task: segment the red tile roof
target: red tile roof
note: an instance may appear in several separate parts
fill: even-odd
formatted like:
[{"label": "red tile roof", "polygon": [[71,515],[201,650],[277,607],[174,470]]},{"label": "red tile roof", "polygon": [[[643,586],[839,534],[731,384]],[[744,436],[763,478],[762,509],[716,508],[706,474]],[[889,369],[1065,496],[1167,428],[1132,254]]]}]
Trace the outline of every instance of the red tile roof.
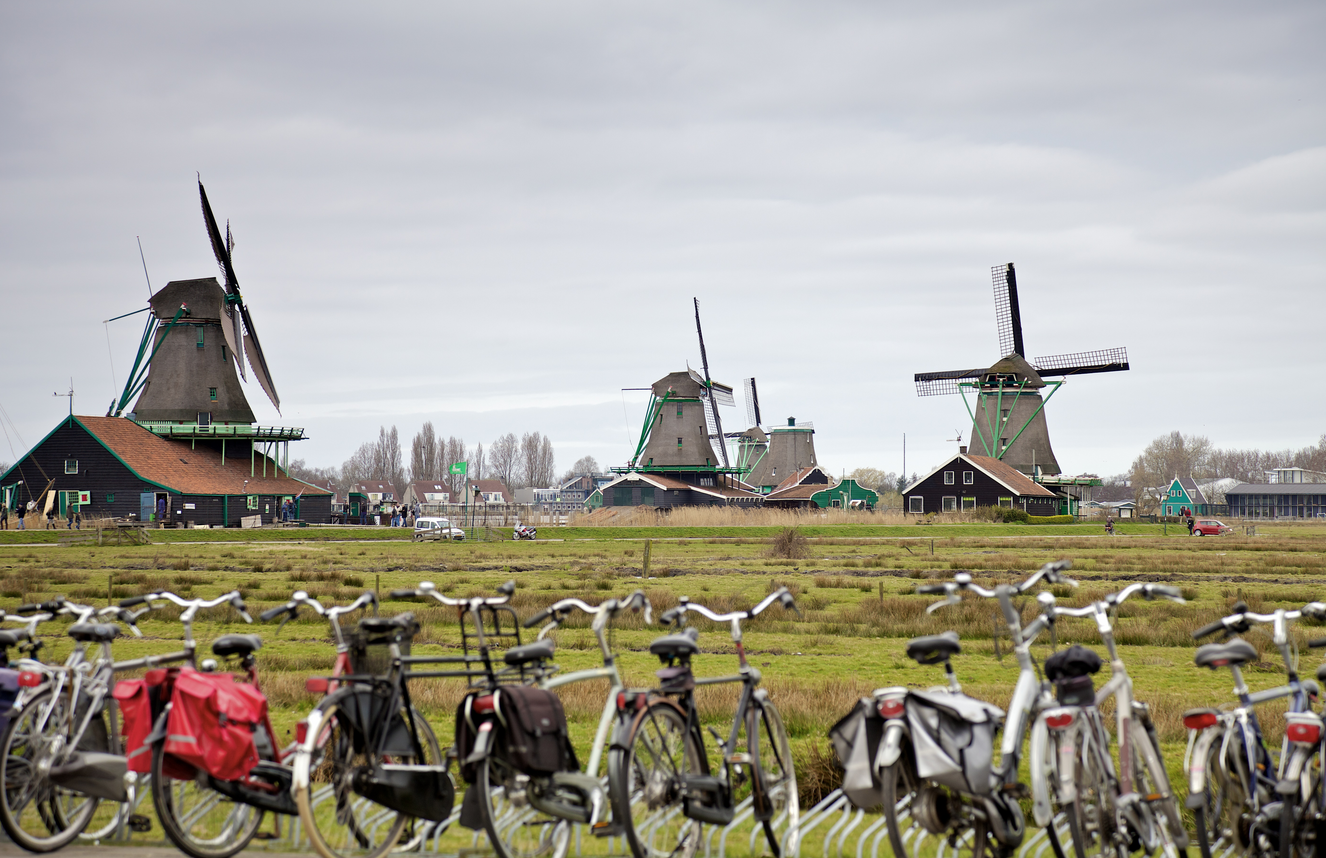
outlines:
[{"label": "red tile roof", "polygon": [[1018,470],[1000,460],[990,457],[967,454],[964,457],[983,470],[992,477],[1000,481],[1021,496],[1037,496],[1058,497],[1054,492],[1035,482]]},{"label": "red tile roof", "polygon": [[[328,495],[332,492],[280,474],[274,461],[259,455],[256,470],[250,477],[250,462],[242,457],[227,456],[223,465],[220,452],[209,447],[191,448],[188,442],[162,438],[127,418],[78,416],[74,419],[141,478],[184,494],[211,495],[296,495],[302,492],[307,495]],[[263,460],[266,460],[267,476],[263,477]]]}]

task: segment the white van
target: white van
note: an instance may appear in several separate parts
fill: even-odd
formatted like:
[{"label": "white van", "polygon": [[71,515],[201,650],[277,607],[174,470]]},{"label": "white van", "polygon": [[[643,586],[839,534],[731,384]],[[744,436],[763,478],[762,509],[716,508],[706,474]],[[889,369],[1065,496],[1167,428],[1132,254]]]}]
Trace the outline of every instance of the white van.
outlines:
[{"label": "white van", "polygon": [[451,525],[449,519],[437,517],[421,517],[416,519],[413,535],[413,541],[440,540],[450,540],[461,541],[466,537],[462,529]]}]

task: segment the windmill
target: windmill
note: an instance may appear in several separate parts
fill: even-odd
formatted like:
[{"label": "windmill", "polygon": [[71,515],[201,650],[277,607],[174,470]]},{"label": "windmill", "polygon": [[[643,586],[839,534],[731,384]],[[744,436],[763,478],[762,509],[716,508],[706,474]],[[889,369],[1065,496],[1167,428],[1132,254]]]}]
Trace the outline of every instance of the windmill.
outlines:
[{"label": "windmill", "polygon": [[138,397],[131,416],[141,422],[181,423],[208,426],[214,423],[255,423],[255,416],[244,395],[236,370],[247,380],[245,357],[256,379],[279,413],[280,403],[249,310],[241,295],[232,261],[234,242],[227,222],[226,237],[223,241],[201,180],[198,185],[205,227],[225,283],[223,287],[214,277],[170,282],[149,298],[148,317],[133,366],[120,397],[110,407],[115,416],[123,415],[133,397]]},{"label": "windmill", "polygon": [[760,463],[768,451],[768,437],[762,428],[756,381],[754,377],[743,380],[748,428],[741,433],[732,433],[737,443],[737,467],[743,478],[749,475]]},{"label": "windmill", "polygon": [[[1123,347],[1026,359],[1014,264],[992,267],[997,331],[1002,358],[989,368],[919,373],[914,376],[919,396],[961,393],[973,423],[969,445],[972,453],[997,458],[1030,475],[1059,473],[1059,467],[1051,447],[1043,407],[1064,382],[1047,378],[1129,370],[1127,351]],[[967,398],[968,392],[975,393],[975,407]]]}]

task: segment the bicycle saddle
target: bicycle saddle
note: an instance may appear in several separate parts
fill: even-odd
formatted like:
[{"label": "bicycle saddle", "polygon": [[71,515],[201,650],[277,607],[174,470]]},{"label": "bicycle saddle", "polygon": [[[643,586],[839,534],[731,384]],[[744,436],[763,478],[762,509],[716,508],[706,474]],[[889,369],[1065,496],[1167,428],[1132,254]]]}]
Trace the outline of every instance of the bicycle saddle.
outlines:
[{"label": "bicycle saddle", "polygon": [[8,630],[0,631],[0,648],[9,648],[15,646],[20,642],[29,639],[31,636],[27,629],[14,629]]},{"label": "bicycle saddle", "polygon": [[226,634],[212,643],[212,650],[214,654],[223,657],[236,656],[247,656],[262,646],[262,641],[259,636],[250,634]]},{"label": "bicycle saddle", "polygon": [[67,634],[73,639],[80,642],[109,642],[119,636],[121,631],[119,626],[114,624],[86,623],[78,623],[68,627]]},{"label": "bicycle saddle", "polygon": [[1235,638],[1226,642],[1209,644],[1198,647],[1195,653],[1194,661],[1197,666],[1213,668],[1229,666],[1240,666],[1257,660],[1257,652],[1253,646],[1240,638]]},{"label": "bicycle saddle", "polygon": [[698,641],[698,630],[690,627],[681,632],[664,636],[656,639],[649,646],[650,653],[664,658],[673,658],[692,655],[699,652]]},{"label": "bicycle saddle", "polygon": [[1098,654],[1083,646],[1075,644],[1068,648],[1052,655],[1044,661],[1044,670],[1046,677],[1053,681],[1069,678],[1076,678],[1098,673],[1103,663]]},{"label": "bicycle saddle", "polygon": [[503,657],[506,664],[511,665],[520,665],[552,658],[555,648],[553,639],[545,639],[528,644],[509,648],[505,652]]},{"label": "bicycle saddle", "polygon": [[958,634],[952,630],[937,635],[923,636],[909,641],[906,652],[909,657],[923,665],[929,665],[941,663],[960,653],[961,649]]},{"label": "bicycle saddle", "polygon": [[375,634],[387,633],[395,631],[410,631],[417,626],[414,614],[410,611],[391,617],[365,617],[359,621],[359,628],[366,633]]}]

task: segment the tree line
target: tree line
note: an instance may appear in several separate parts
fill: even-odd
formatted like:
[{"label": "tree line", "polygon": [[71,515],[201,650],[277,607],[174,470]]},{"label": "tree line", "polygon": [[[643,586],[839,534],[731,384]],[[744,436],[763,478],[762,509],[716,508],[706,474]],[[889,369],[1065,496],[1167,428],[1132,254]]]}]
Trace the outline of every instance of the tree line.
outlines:
[{"label": "tree line", "polygon": [[[1126,480],[1131,481],[1131,494],[1139,506],[1146,506],[1152,501],[1147,491],[1166,488],[1175,476],[1191,477],[1200,484],[1227,478],[1249,483],[1265,482],[1267,471],[1283,468],[1296,468],[1326,473],[1326,434],[1322,435],[1315,446],[1277,451],[1216,448],[1207,437],[1174,431],[1153,440],[1133,463],[1128,473],[1111,478],[1110,482],[1118,484]],[[1223,502],[1223,493],[1216,492],[1217,497],[1208,498],[1217,504]]]},{"label": "tree line", "polygon": [[[464,480],[495,479],[511,490],[532,486],[549,487],[558,483],[555,451],[550,438],[536,431],[522,434],[505,433],[486,446],[480,442],[468,447],[463,438],[441,435],[430,420],[411,438],[408,451],[403,447],[397,426],[381,427],[377,439],[363,443],[340,467],[312,467],[300,458],[289,463],[292,476],[314,483],[344,485],[380,480],[390,482],[402,493],[409,481],[425,480],[447,485],[452,492],[460,491]],[[581,457],[562,478],[563,482],[575,475],[598,472],[598,462],[591,456]],[[454,464],[466,461],[468,469],[464,475],[450,473]]]}]

